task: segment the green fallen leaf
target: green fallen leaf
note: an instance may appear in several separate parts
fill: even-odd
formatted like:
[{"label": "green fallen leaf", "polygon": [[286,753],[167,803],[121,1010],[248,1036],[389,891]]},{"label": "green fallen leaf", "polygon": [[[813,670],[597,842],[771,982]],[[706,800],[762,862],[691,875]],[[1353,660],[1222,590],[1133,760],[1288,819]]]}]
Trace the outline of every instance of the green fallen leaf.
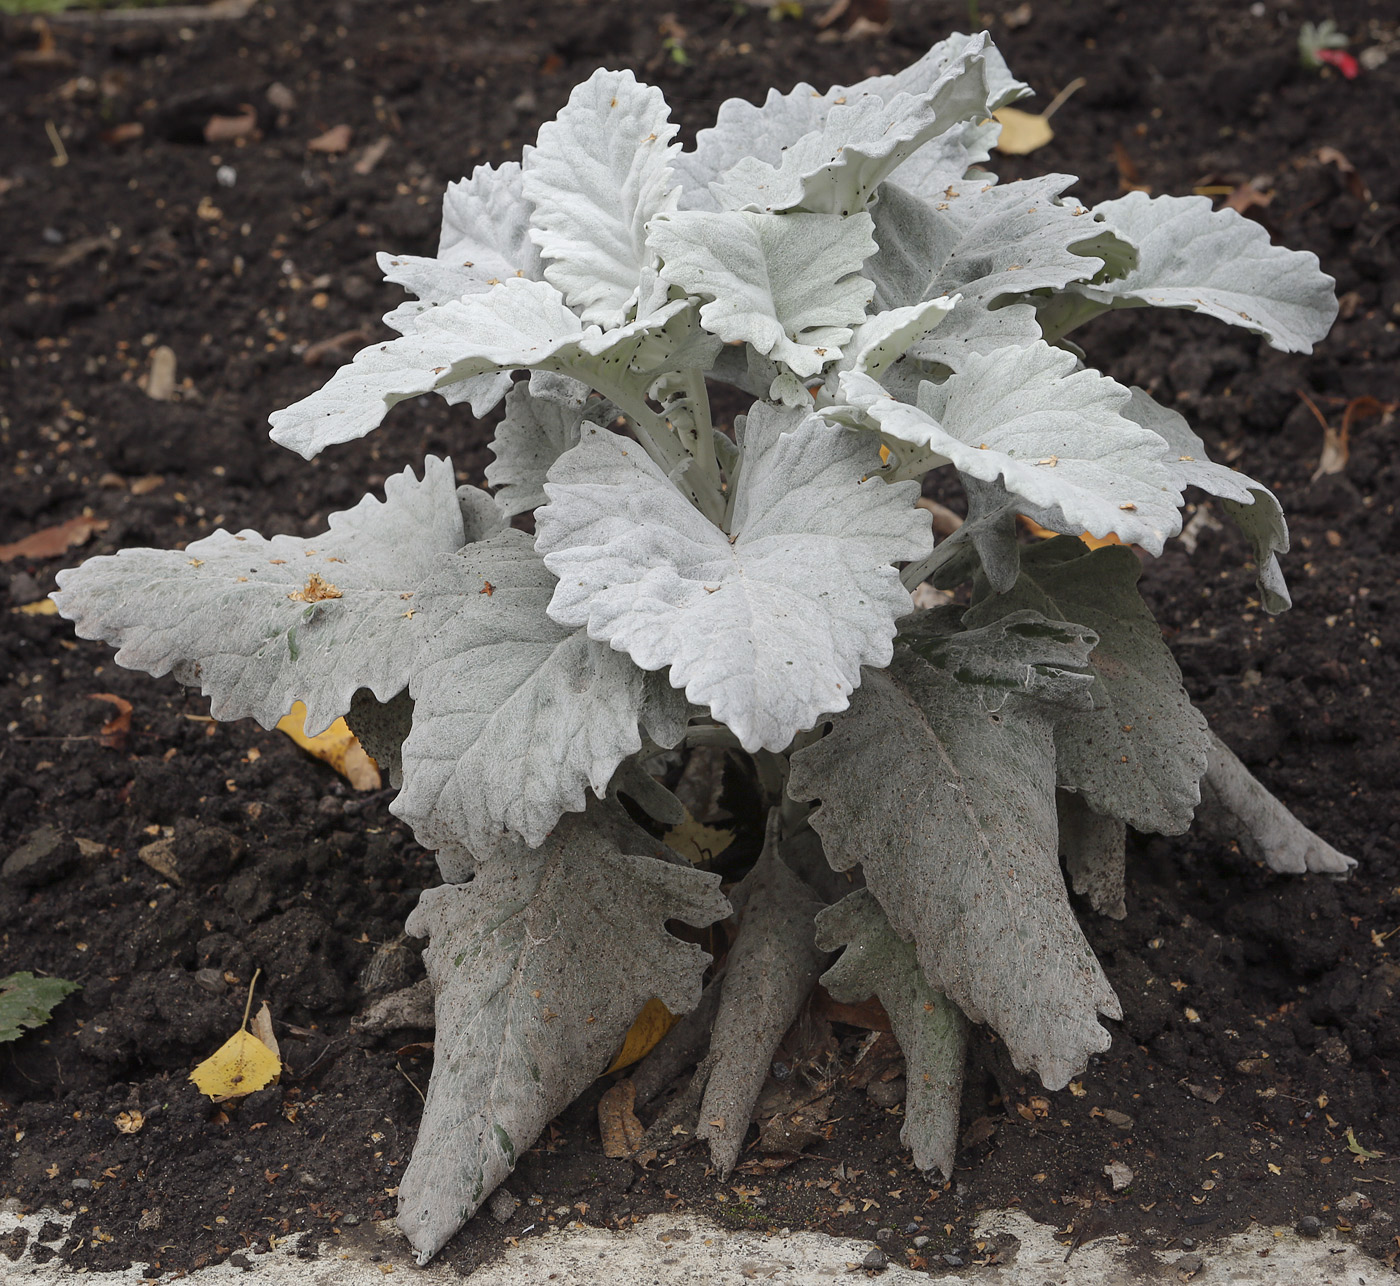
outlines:
[{"label": "green fallen leaf", "polygon": [[1380,1159],[1382,1154],[1366,1148],[1357,1141],[1354,1135],[1353,1128],[1349,1126],[1346,1131],[1346,1138],[1349,1151],[1364,1159]]},{"label": "green fallen leaf", "polygon": [[39,978],[28,972],[19,972],[0,979],[0,1042],[18,1039],[23,1029],[39,1027],[48,1021],[54,1008],[70,993],[81,988],[79,984],[55,978]]}]

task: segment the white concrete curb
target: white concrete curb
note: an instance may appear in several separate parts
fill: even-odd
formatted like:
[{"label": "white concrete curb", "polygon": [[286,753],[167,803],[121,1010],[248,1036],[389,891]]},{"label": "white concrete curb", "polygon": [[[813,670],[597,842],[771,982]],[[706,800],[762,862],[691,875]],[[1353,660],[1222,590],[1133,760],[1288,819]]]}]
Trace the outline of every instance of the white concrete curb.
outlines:
[{"label": "white concrete curb", "polygon": [[[1036,1223],[1019,1210],[986,1212],[978,1221],[975,1239],[1002,1246],[1001,1260],[931,1277],[893,1262],[877,1273],[861,1266],[875,1243],[806,1232],[769,1234],[724,1229],[694,1214],[654,1215],[619,1233],[577,1225],[508,1247],[503,1259],[463,1278],[443,1262],[416,1269],[406,1243],[388,1221],[351,1238],[322,1243],[317,1258],[299,1258],[296,1237],[261,1255],[247,1257],[247,1268],[226,1262],[183,1278],[194,1286],[369,1286],[393,1277],[416,1286],[542,1286],[550,1281],[569,1286],[817,1286],[854,1279],[879,1281],[882,1286],[1001,1286],[1144,1286],[1192,1280],[1236,1286],[1376,1286],[1389,1275],[1385,1267],[1328,1231],[1310,1241],[1289,1230],[1257,1226],[1187,1252],[1142,1250],[1109,1236],[1075,1249],[1069,1260],[1052,1227]],[[30,1231],[30,1241],[16,1262],[0,1256],[0,1281],[6,1286],[124,1286],[173,1281],[175,1274],[146,1279],[140,1266],[119,1272],[67,1272],[58,1260],[36,1261],[34,1236],[46,1220],[66,1228],[74,1216],[45,1211],[22,1217],[0,1210],[0,1238],[21,1227]]]}]

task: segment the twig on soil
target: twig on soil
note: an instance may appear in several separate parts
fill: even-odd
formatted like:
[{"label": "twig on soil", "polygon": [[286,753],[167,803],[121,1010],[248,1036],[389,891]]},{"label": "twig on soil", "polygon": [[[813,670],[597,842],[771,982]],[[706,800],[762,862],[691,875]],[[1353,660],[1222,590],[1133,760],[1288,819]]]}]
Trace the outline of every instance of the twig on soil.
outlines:
[{"label": "twig on soil", "polygon": [[253,8],[256,0],[213,0],[208,5],[177,5],[147,8],[75,9],[47,14],[46,19],[50,24],[85,25],[105,25],[139,23],[167,25],[185,25],[201,21],[226,21],[243,19]]}]

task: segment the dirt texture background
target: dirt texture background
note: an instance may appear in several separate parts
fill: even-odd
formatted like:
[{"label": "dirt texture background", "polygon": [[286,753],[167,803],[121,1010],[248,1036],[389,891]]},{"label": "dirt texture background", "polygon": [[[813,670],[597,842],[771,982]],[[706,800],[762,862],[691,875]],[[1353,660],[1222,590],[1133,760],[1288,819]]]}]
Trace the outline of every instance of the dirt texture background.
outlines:
[{"label": "dirt texture background", "polygon": [[[511,158],[596,66],[626,66],[663,87],[688,140],[724,98],[899,69],[968,18],[963,3],[895,3],[886,35],[824,42],[808,16],[773,22],[764,7],[705,1],[672,18],[644,3],[305,3],[257,6],[235,23],[56,22],[56,50],[43,56],[28,22],[7,21],[0,63],[0,545],[87,514],[99,524],[79,549],[0,562],[0,861],[20,853],[0,891],[0,974],[31,968],[83,983],[46,1028],[0,1047],[0,1196],[79,1214],[60,1254],[74,1266],[190,1269],[310,1229],[326,1252],[392,1213],[430,1065],[419,1030],[368,1036],[349,1025],[370,1000],[422,975],[400,926],[437,869],[387,811],[390,792],[360,795],[275,732],[211,722],[198,694],[124,670],[58,618],[15,611],[47,594],[63,565],[133,545],[175,546],[221,526],[305,535],[426,452],[450,453],[462,479],[481,483],[490,428],[433,400],[400,405],[380,432],[307,464],[267,440],[266,415],[307,393],[370,337],[400,293],[377,280],[375,250],[432,253],[442,186],[477,164]],[[1055,116],[1056,139],[1032,157],[996,159],[1003,179],[1062,169],[1089,203],[1141,184],[1158,194],[1255,184],[1270,199],[1250,210],[1286,246],[1313,250],[1337,280],[1343,316],[1313,356],[1282,356],[1249,336],[1187,314],[1112,314],[1076,335],[1099,366],[1184,411],[1213,451],[1275,488],[1292,523],[1294,611],[1275,619],[1260,611],[1243,542],[1228,528],[1149,563],[1142,582],[1194,696],[1224,740],[1313,828],[1361,862],[1351,879],[1278,877],[1200,838],[1133,840],[1125,921],[1080,915],[1126,1011],[1110,1050],[1067,1090],[1050,1095],[1000,1070],[994,1049],[979,1047],[966,1085],[964,1146],[952,1186],[920,1176],[898,1144],[900,1107],[841,1080],[825,1137],[788,1169],[717,1182],[698,1148],[650,1170],[602,1157],[594,1112],[603,1081],[552,1127],[507,1183],[522,1205],[501,1224],[483,1212],[443,1253],[463,1270],[497,1253],[505,1238],[575,1219],[611,1225],[654,1210],[698,1208],[726,1221],[876,1236],[891,1257],[933,1271],[1015,1249],[971,1244],[966,1229],[977,1208],[1012,1203],[1083,1238],[1116,1233],[1186,1248],[1250,1221],[1319,1220],[1394,1264],[1400,1130],[1400,757],[1396,627],[1400,426],[1392,415],[1357,420],[1344,471],[1311,481],[1324,436],[1300,389],[1335,427],[1354,398],[1400,399],[1400,172],[1393,159],[1400,48],[1393,6],[1380,2],[1139,5],[1111,0],[989,0],[981,9],[1012,68],[1046,100],[1077,76],[1088,82]],[[236,1026],[255,968],[288,1065],[281,1084],[225,1109],[209,1104],[185,1078]],[[1299,66],[1297,26],[1332,15],[1368,59],[1356,81]],[[178,360],[172,397],[147,397],[151,352],[167,345]],[[168,837],[179,885],[137,856]],[[206,142],[209,119],[251,115],[240,138]],[[129,734],[102,734],[116,710],[102,692],[132,703]],[[308,142],[343,124],[348,151],[308,151]],[[1103,1168],[1117,1160],[1135,1176],[1115,1193]],[[837,1024],[844,1057],[866,1034]],[[120,1133],[120,1112],[140,1112],[140,1131]]]}]

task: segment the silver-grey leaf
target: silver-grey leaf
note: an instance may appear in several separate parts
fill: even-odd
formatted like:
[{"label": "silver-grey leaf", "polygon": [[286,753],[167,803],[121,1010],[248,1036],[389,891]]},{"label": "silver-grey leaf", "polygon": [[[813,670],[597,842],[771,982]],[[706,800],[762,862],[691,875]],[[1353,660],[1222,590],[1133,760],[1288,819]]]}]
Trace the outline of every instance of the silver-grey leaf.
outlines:
[{"label": "silver-grey leaf", "polygon": [[758,862],[734,892],[734,901],[741,909],[740,931],[731,949],[710,1045],[711,1070],[701,1107],[697,1136],[709,1140],[712,1160],[722,1180],[728,1177],[738,1157],[753,1111],[778,1046],[829,959],[828,952],[818,949],[814,940],[814,917],[826,904],[788,868],[779,855],[778,809],[771,811],[765,845]]},{"label": "silver-grey leaf", "polygon": [[853,370],[839,377],[844,399],[884,433],[927,451],[931,466],[951,461],[963,475],[1001,484],[1031,507],[1059,510],[1071,525],[1101,538],[1111,533],[1160,554],[1166,539],[1180,529],[1181,496],[1163,462],[1163,439],[1123,414],[1132,396],[1125,387],[1091,369],[1080,369],[1074,356],[1039,341],[1030,346],[999,349],[985,356],[968,352],[960,370],[942,383],[921,383],[917,406],[898,401],[871,378]]},{"label": "silver-grey leaf", "polygon": [[1287,352],[1307,352],[1327,334],[1338,312],[1334,279],[1322,272],[1316,255],[1274,245],[1264,227],[1231,209],[1214,210],[1208,197],[1149,196],[1138,191],[1097,205],[1094,212],[1139,247],[1140,263],[1119,280],[1074,286],[1074,291],[1105,309],[1112,307],[1171,307],[1197,311],[1265,337],[1272,347]]},{"label": "silver-grey leaf", "polygon": [[1111,1041],[1097,1014],[1121,1017],[1120,1007],[1069,907],[1056,848],[1052,717],[1035,702],[1013,698],[996,711],[986,708],[981,693],[900,648],[889,671],[868,673],[851,706],[825,738],[793,755],[789,794],[797,800],[821,800],[812,820],[833,866],[844,870],[861,863],[867,883],[899,936],[913,941],[927,983],[948,995],[972,1021],[987,1021],[1003,1039],[1017,1068],[1035,1070],[1049,1088],[1061,1087]]},{"label": "silver-grey leaf", "polygon": [[1125,415],[1161,436],[1167,445],[1163,458],[1175,485],[1182,490],[1191,485],[1223,499],[1223,507],[1251,543],[1257,567],[1257,582],[1263,607],[1270,613],[1279,613],[1291,607],[1291,600],[1278,558],[1290,548],[1289,534],[1281,506],[1271,490],[1242,472],[1210,461],[1203,441],[1180,414],[1155,402],[1144,390],[1134,387]]},{"label": "silver-grey leaf", "polygon": [[471,294],[483,293],[500,282],[517,277],[540,280],[544,269],[537,248],[528,234],[532,208],[522,192],[520,163],[506,162],[497,167],[477,166],[470,177],[448,184],[444,195],[440,241],[436,258],[382,254],[377,259],[386,279],[400,285],[426,303],[439,304]]},{"label": "silver-grey leaf", "polygon": [[543,485],[548,471],[556,459],[579,441],[580,427],[586,419],[598,422],[587,401],[588,387],[580,382],[561,376],[548,376],[561,386],[579,391],[577,397],[554,397],[535,393],[535,382],[516,384],[506,398],[506,412],[489,447],[496,458],[486,467],[486,481],[498,490],[496,498],[509,518],[547,503]]},{"label": "silver-grey leaf", "polygon": [[841,356],[841,348],[864,317],[873,289],[861,272],[862,263],[875,251],[869,216],[862,212],[849,217],[812,213],[775,214],[729,211],[721,213],[681,212],[659,216],[650,227],[650,243],[662,260],[662,278],[705,300],[699,315],[706,329],[726,343],[742,341],[804,378]]},{"label": "silver-grey leaf", "polygon": [[384,501],[368,496],[352,509],[330,515],[327,532],[309,539],[220,530],[177,551],[134,549],[94,559],[59,574],[58,606],[83,638],[101,638],[117,646],[117,663],[158,676],[170,673],[210,697],[211,714],[223,720],[251,717],[270,729],[300,700],[307,705],[306,731],[316,734],[346,712],[357,689],[366,688],[384,702],[403,690],[428,627],[411,609],[412,594],[443,560],[461,548],[466,536],[451,462],[428,456],[421,483],[409,469],[386,480]]},{"label": "silver-grey leaf", "polygon": [[674,918],[700,928],[730,913],[717,876],[622,852],[584,817],[570,817],[536,851],[518,847],[498,860],[485,864],[470,883],[426,890],[406,926],[410,935],[430,938],[425,956],[436,999],[436,1045],[433,1071],[413,1156],[399,1183],[399,1224],[424,1264],[481,1205],[552,1118],[607,1067],[639,1011],[653,996],[679,1014],[698,1003],[707,954],[665,932],[664,923]]},{"label": "silver-grey leaf", "polygon": [[631,71],[598,70],[586,81],[576,86],[558,117],[540,128],[537,145],[525,151],[523,190],[535,207],[532,234],[546,263],[544,274],[586,322],[612,328],[623,324],[640,299],[654,261],[646,244],[646,224],[656,215],[675,208],[679,194],[668,161],[680,145],[670,143],[676,131],[660,89],[639,84]]},{"label": "silver-grey leaf", "polygon": [[908,1089],[900,1138],[921,1170],[939,1169],[945,1179],[952,1179],[959,1134],[958,1128],[968,1029],[963,1015],[943,993],[930,986],[918,964],[915,948],[896,934],[870,889],[859,889],[817,915],[817,944],[828,950],[844,947],[842,955],[820,980],[835,1000],[854,1004],[878,996],[906,1060]]},{"label": "silver-grey leaf", "polygon": [[1061,196],[1074,180],[1069,175],[1051,174],[1001,185],[979,178],[957,180],[930,197],[916,196],[896,182],[885,183],[871,212],[875,222],[874,237],[880,249],[867,267],[883,307],[901,306],[955,292],[987,309],[1004,299],[1090,280],[1111,264],[1119,272],[1138,261],[1133,246],[1085,206]]},{"label": "silver-grey leaf", "polygon": [[580,444],[555,463],[545,488],[551,503],[536,512],[536,545],[559,580],[549,611],[563,626],[587,626],[588,636],[627,653],[646,671],[670,667],[670,680],[734,731],[746,749],[784,749],[796,731],[845,706],[865,664],[887,664],[896,620],[911,606],[892,563],[924,557],[932,547],[927,514],[912,508],[918,484],[890,485],[870,476],[880,465],[873,437],[832,427],[815,415],[756,403],[742,428],[743,463],[735,497],[730,536],[703,517],[632,441],[586,426]]},{"label": "silver-grey leaf", "polygon": [[410,823],[423,846],[452,852],[462,848],[483,861],[510,833],[538,846],[565,811],[583,811],[589,786],[601,798],[621,761],[642,748],[640,724],[659,746],[675,745],[683,733],[688,715],[684,700],[661,676],[645,674],[625,655],[589,639],[584,629],[559,626],[545,612],[556,583],[523,533],[509,529],[440,563],[438,571],[418,588],[413,601],[431,629],[415,661],[409,689],[415,703],[413,729],[402,750],[404,786],[391,811]]},{"label": "silver-grey leaf", "polygon": [[1357,867],[1356,860],[1344,854],[1303,825],[1246,767],[1214,732],[1209,733],[1210,763],[1202,785],[1202,797],[1196,820],[1208,835],[1237,843],[1248,859],[1264,862],[1272,871],[1291,874],[1314,872],[1342,875]]},{"label": "silver-grey leaf", "polygon": [[873,94],[844,94],[828,107],[821,125],[790,145],[775,165],[757,158],[745,158],[710,184],[711,192],[724,208],[778,212],[797,209],[845,216],[864,209],[880,184],[925,144],[965,122],[987,117],[988,84],[983,57],[987,37],[983,34],[972,38],[925,87],[913,92],[898,90],[883,98]]},{"label": "silver-grey leaf", "polygon": [[1059,845],[1074,892],[1087,898],[1094,910],[1112,919],[1121,920],[1126,917],[1125,890],[1125,859],[1126,825],[1120,820],[1093,812],[1082,796],[1061,790],[1056,796],[1059,831]]},{"label": "silver-grey leaf", "polygon": [[1090,551],[1075,537],[1061,537],[1022,549],[1020,578],[1007,594],[986,594],[969,609],[963,621],[970,627],[986,624],[1018,609],[1032,608],[1052,618],[1076,621],[1097,633],[1099,640],[1091,659],[1102,681],[1103,707],[1061,722],[1054,733],[1059,785],[1081,794],[1094,811],[1119,819],[1141,830],[1173,835],[1187,829],[1199,798],[1199,783],[1207,764],[1207,726],[1182,686],[1180,672],[1151,613],[1136,589],[1142,566],[1133,551],[1120,545]]}]

